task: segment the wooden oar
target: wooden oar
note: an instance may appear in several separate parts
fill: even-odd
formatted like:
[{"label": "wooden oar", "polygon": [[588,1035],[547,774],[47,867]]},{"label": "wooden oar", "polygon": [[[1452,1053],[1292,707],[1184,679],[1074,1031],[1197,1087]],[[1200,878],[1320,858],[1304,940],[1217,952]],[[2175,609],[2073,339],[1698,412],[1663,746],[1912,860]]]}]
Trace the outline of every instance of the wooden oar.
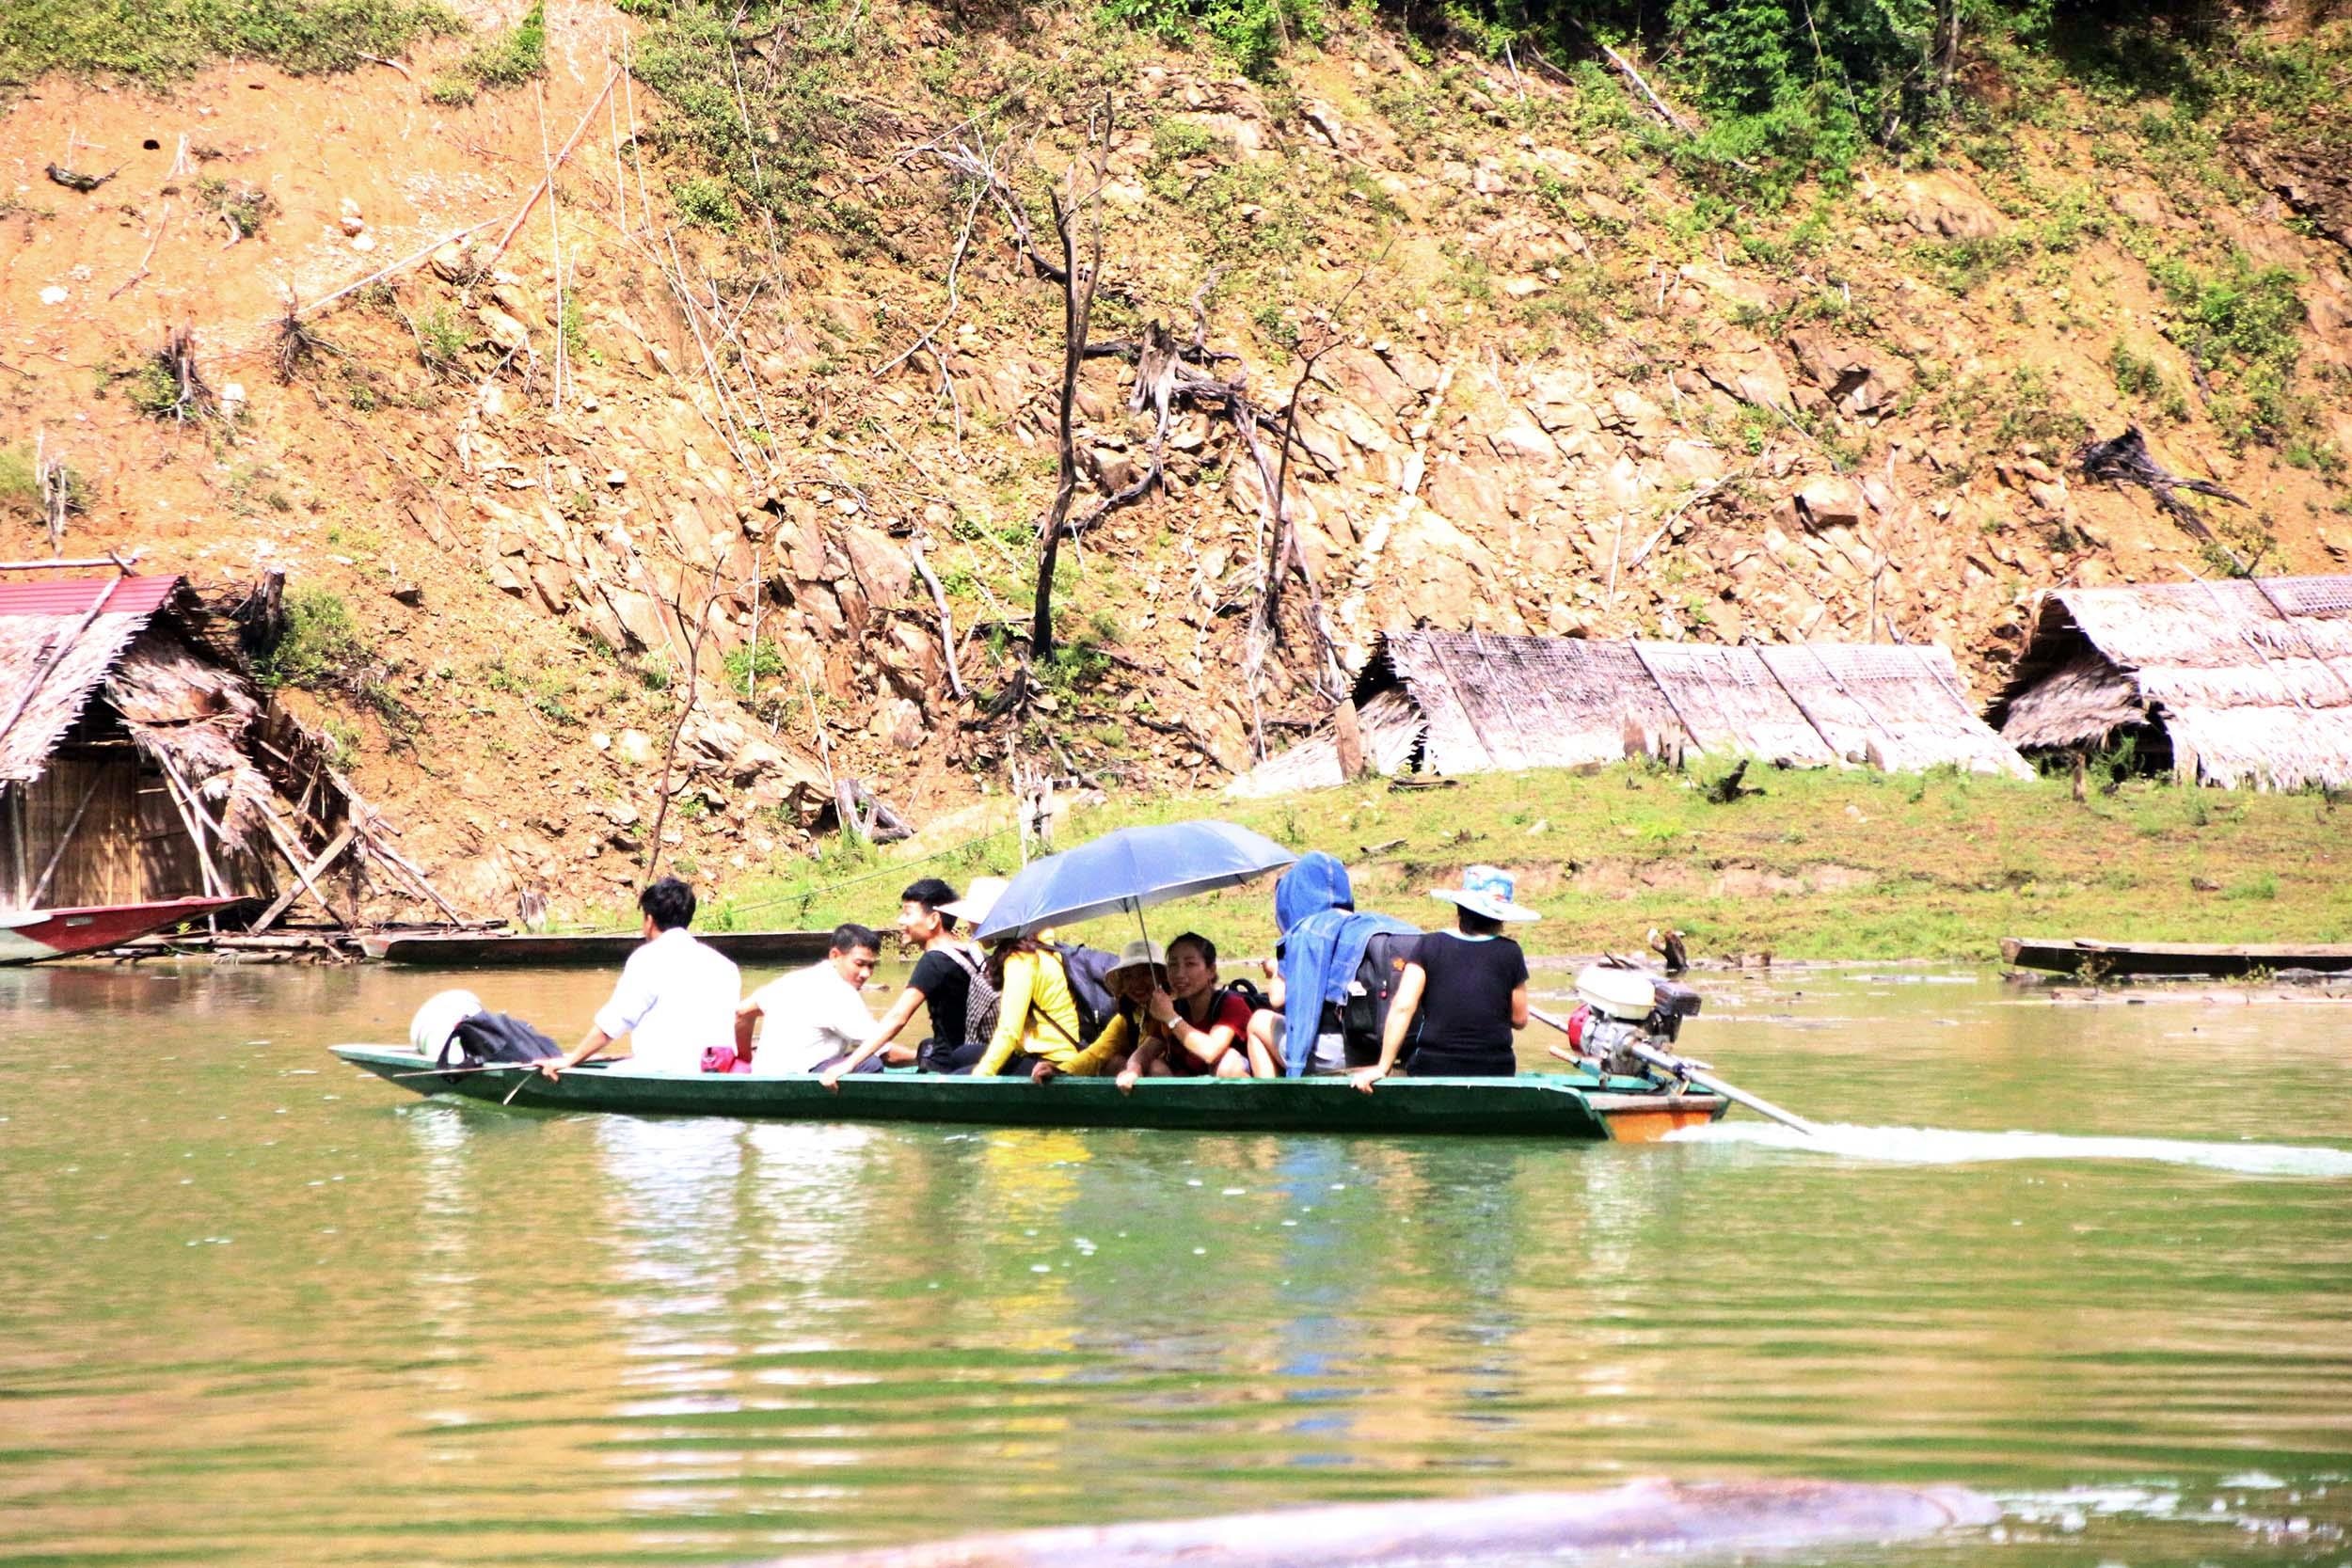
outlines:
[{"label": "wooden oar", "polygon": [[436,1077],[527,1068],[535,1070],[538,1059],[519,1062],[493,1062],[406,1071],[386,1075],[393,1081],[431,1076]]},{"label": "wooden oar", "polygon": [[[1637,1056],[1648,1063],[1808,1136],[1820,1136],[1820,1129],[1810,1121],[1702,1071],[1689,1061],[1635,1041],[1627,1047]],[[1531,1016],[1566,1036],[1569,1030],[1565,1019],[1531,1006]]]}]

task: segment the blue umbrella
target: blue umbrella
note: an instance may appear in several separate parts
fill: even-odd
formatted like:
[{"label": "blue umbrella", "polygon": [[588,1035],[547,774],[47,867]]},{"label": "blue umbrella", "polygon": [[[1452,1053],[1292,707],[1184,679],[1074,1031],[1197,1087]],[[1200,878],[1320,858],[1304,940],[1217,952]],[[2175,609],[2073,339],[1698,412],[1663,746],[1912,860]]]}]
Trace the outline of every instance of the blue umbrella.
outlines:
[{"label": "blue umbrella", "polygon": [[1232,823],[1204,819],[1116,831],[1075,849],[1035,861],[1011,879],[975,934],[978,940],[988,941],[1115,913],[1135,912],[1165,901],[1232,886],[1293,863],[1296,856],[1275,842]]}]

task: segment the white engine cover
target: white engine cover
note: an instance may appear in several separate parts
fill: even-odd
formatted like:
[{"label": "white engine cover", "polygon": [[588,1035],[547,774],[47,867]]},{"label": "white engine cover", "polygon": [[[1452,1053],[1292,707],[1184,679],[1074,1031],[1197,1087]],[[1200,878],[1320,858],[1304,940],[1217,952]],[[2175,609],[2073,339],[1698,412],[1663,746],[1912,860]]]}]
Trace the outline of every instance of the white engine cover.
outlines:
[{"label": "white engine cover", "polygon": [[1613,1019],[1637,1022],[1648,1017],[1657,1003],[1651,977],[1637,970],[1610,966],[1596,965],[1585,968],[1579,975],[1575,987],[1578,999],[1596,1012]]}]

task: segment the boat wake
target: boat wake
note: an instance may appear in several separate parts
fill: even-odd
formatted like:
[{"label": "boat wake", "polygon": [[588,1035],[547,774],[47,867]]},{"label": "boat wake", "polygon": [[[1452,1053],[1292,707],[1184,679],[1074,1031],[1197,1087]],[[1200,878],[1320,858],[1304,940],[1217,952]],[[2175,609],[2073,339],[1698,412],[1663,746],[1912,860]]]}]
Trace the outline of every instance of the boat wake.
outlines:
[{"label": "boat wake", "polygon": [[1825,1154],[1836,1157],[1906,1164],[1951,1164],[2031,1160],[2138,1161],[2196,1166],[2251,1176],[2352,1179],[2352,1150],[2328,1147],[2103,1136],[2074,1136],[2026,1132],[1991,1132],[1919,1128],[1819,1124],[1818,1138],[1774,1124],[1740,1121],[1688,1128],[1667,1134],[1670,1142],[1742,1145]]}]

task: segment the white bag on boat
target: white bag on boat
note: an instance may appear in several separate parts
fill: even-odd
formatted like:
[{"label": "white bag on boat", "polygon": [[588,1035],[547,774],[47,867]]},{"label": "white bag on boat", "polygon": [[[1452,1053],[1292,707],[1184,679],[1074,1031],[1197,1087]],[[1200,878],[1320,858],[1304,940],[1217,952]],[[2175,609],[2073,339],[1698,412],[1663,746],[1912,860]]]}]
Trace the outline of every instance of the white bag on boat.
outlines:
[{"label": "white bag on boat", "polygon": [[414,1014],[409,1032],[410,1047],[437,1066],[450,1066],[458,1053],[453,1051],[454,1033],[461,1022],[485,1011],[480,999],[469,990],[455,990],[439,992],[428,999]]}]

